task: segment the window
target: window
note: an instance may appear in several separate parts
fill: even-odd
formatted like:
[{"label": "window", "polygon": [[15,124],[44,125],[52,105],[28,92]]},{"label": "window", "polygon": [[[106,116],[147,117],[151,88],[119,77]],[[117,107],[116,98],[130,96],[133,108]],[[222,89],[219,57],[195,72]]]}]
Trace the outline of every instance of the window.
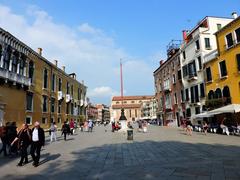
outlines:
[{"label": "window", "polygon": [[207,67],[206,70],[206,74],[207,82],[211,82],[212,80],[211,67]]},{"label": "window", "polygon": [[55,91],[56,82],[56,78],[55,74],[52,74],[51,88],[52,91]]},{"label": "window", "polygon": [[10,61],[12,49],[11,50],[11,46],[8,45],[5,53],[4,60],[3,68],[7,70],[9,70]]},{"label": "window", "polygon": [[75,86],[71,85],[71,94],[73,98],[74,91],[74,87]]},{"label": "window", "polygon": [[202,60],[200,55],[197,59],[198,59],[198,62],[199,70],[202,70]]},{"label": "window", "polygon": [[191,110],[192,109],[188,108],[186,110],[186,115],[187,117],[191,117]]},{"label": "window", "polygon": [[200,40],[195,41],[196,50],[200,50],[200,46],[199,41]]},{"label": "window", "polygon": [[131,114],[131,109],[129,109],[129,113],[130,119],[132,115]]},{"label": "window", "polygon": [[195,107],[195,114],[200,114],[200,107],[198,106],[199,107]]},{"label": "window", "polygon": [[226,42],[227,48],[228,48],[232,47],[234,43],[233,40],[232,33],[228,33],[230,34],[226,35]]},{"label": "window", "polygon": [[29,63],[29,67],[28,71],[30,71],[28,73],[29,77],[31,80],[31,82],[33,82],[34,70],[34,64],[31,60]]},{"label": "window", "polygon": [[25,120],[25,123],[29,125],[32,125],[32,117],[31,116],[27,116]]},{"label": "window", "polygon": [[58,104],[58,112],[60,115],[61,111],[61,104]]},{"label": "window", "polygon": [[220,74],[221,78],[227,76],[227,69],[225,61],[226,60],[219,62]]},{"label": "window", "polygon": [[67,103],[66,106],[66,114],[69,114],[69,103]]},{"label": "window", "polygon": [[181,70],[178,70],[178,80],[181,80],[182,79]]},{"label": "window", "polygon": [[188,64],[188,72],[189,78],[193,77],[197,75],[196,72],[196,68],[195,59],[194,61]]},{"label": "window", "polygon": [[82,99],[81,98],[81,90],[82,89],[78,88],[78,100]]},{"label": "window", "polygon": [[210,49],[211,47],[210,42],[210,38],[204,38],[205,44],[205,49]]},{"label": "window", "polygon": [[136,108],[135,111],[135,116],[136,118],[138,114]]},{"label": "window", "polygon": [[47,119],[48,118],[44,117],[42,119],[42,124],[47,124]]},{"label": "window", "polygon": [[26,63],[26,57],[22,52],[20,55],[20,62],[19,73],[20,75],[24,75],[24,70]]},{"label": "window", "polygon": [[116,104],[119,104],[119,101],[117,101]]},{"label": "window", "polygon": [[58,80],[58,91],[62,91],[62,79],[60,77]]},{"label": "window", "polygon": [[131,103],[135,103],[135,101],[131,101]]},{"label": "window", "polygon": [[200,86],[200,97],[203,98],[205,97],[205,90],[204,83],[201,83]]},{"label": "window", "polygon": [[182,69],[183,71],[183,77],[186,77],[188,74],[188,66],[186,64],[185,67],[184,65]]},{"label": "window", "polygon": [[19,57],[19,53],[18,52],[14,52],[13,54],[12,63],[12,72],[17,73],[17,69]]},{"label": "window", "polygon": [[184,98],[184,90],[181,90],[181,101],[184,102],[185,101]]},{"label": "window", "polygon": [[239,28],[235,30],[236,40],[237,43],[240,43],[240,26]]},{"label": "window", "polygon": [[57,121],[58,124],[61,123],[61,118],[58,118]]},{"label": "window", "polygon": [[55,111],[55,98],[51,98],[51,112],[54,113]]},{"label": "window", "polygon": [[70,86],[68,81],[67,84],[67,94],[69,94]]},{"label": "window", "polygon": [[186,101],[189,101],[189,89],[185,89],[185,95]]},{"label": "window", "polygon": [[173,76],[173,84],[176,84],[176,78],[174,73]]},{"label": "window", "polygon": [[217,30],[219,30],[223,27],[222,26],[221,24],[217,24]]},{"label": "window", "polygon": [[48,107],[48,103],[47,100],[48,102],[48,97],[44,95],[43,98],[43,105],[42,109],[43,107],[43,112],[47,112],[48,110],[47,111]]},{"label": "window", "polygon": [[47,89],[48,87],[48,73],[47,69],[44,69],[44,75],[43,79],[44,77],[43,83],[44,81],[44,85],[43,88]]},{"label": "window", "polygon": [[237,65],[238,70],[240,73],[240,54],[238,54],[236,55]]},{"label": "window", "polygon": [[198,85],[194,86],[194,88],[195,92],[194,90],[194,96],[195,102],[199,102],[199,94]]},{"label": "window", "polygon": [[72,102],[71,104],[71,115],[75,114],[74,113],[74,106]]},{"label": "window", "polygon": [[32,111],[33,109],[33,93],[29,92],[27,92],[26,103],[26,110],[28,111]]},{"label": "window", "polygon": [[194,87],[191,87],[190,89],[191,99],[191,103],[194,103]]},{"label": "window", "polygon": [[177,98],[177,93],[174,94],[174,99],[176,105],[178,103]]},{"label": "window", "polygon": [[182,52],[183,58],[184,59],[186,59],[186,55],[185,51]]}]

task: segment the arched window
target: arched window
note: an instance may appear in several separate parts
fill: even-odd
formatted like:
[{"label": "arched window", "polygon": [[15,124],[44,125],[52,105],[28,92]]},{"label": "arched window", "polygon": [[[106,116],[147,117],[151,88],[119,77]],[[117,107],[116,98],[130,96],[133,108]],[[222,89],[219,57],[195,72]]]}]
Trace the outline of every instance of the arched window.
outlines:
[{"label": "arched window", "polygon": [[12,50],[10,45],[8,45],[4,53],[4,66],[3,64],[4,69],[10,70],[9,69],[9,65],[11,56]]},{"label": "arched window", "polygon": [[24,75],[24,69],[26,65],[26,57],[22,52],[20,55],[20,64],[19,73],[20,75]]},{"label": "arched window", "polygon": [[33,82],[34,70],[34,65],[33,61],[30,61],[29,64],[28,75],[30,76],[28,76],[31,80],[31,82]]},{"label": "arched window", "polygon": [[230,95],[230,91],[228,86],[225,86],[223,89],[223,97],[232,97]]},{"label": "arched window", "polygon": [[12,67],[11,71],[15,73],[17,73],[17,68],[19,60],[19,55],[18,51],[14,51],[12,55]]},{"label": "arched window", "polygon": [[230,104],[231,104],[231,98],[230,91],[228,86],[225,86],[223,89],[223,95],[224,103],[225,105]]},{"label": "arched window", "polygon": [[209,100],[214,99],[214,91],[212,90],[210,90],[208,94],[208,98]]},{"label": "arched window", "polygon": [[218,99],[222,98],[222,93],[220,88],[217,88],[215,92],[215,98]]}]

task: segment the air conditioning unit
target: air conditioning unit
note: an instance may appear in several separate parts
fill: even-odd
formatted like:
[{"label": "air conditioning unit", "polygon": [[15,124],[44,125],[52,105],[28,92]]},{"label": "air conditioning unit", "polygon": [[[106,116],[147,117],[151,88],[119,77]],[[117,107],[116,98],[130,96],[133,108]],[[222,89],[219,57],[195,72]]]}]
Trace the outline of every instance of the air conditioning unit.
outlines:
[{"label": "air conditioning unit", "polygon": [[70,94],[66,94],[66,103],[69,103],[72,99],[71,95]]}]

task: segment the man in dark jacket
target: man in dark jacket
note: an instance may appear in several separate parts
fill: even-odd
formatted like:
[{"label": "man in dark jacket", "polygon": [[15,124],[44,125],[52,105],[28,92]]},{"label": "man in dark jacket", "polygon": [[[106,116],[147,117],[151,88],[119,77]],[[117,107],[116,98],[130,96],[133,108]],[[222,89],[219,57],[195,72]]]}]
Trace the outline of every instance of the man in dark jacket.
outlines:
[{"label": "man in dark jacket", "polygon": [[31,151],[30,151],[33,161],[33,166],[36,167],[40,164],[39,163],[41,147],[44,146],[45,142],[45,137],[44,130],[40,127],[40,123],[39,122],[35,122],[34,127],[32,130],[32,140]]}]

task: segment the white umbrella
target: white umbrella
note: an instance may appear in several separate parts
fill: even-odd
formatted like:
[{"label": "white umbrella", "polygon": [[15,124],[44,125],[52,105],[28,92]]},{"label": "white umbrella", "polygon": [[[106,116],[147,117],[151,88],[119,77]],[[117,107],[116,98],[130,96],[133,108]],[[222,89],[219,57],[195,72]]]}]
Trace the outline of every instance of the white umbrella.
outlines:
[{"label": "white umbrella", "polygon": [[227,113],[235,113],[240,112],[240,104],[232,104],[219,108],[216,109],[214,110],[208,112],[213,115]]},{"label": "white umbrella", "polygon": [[211,117],[214,115],[209,112],[202,112],[204,113],[194,115],[190,118],[193,119],[199,119]]}]

